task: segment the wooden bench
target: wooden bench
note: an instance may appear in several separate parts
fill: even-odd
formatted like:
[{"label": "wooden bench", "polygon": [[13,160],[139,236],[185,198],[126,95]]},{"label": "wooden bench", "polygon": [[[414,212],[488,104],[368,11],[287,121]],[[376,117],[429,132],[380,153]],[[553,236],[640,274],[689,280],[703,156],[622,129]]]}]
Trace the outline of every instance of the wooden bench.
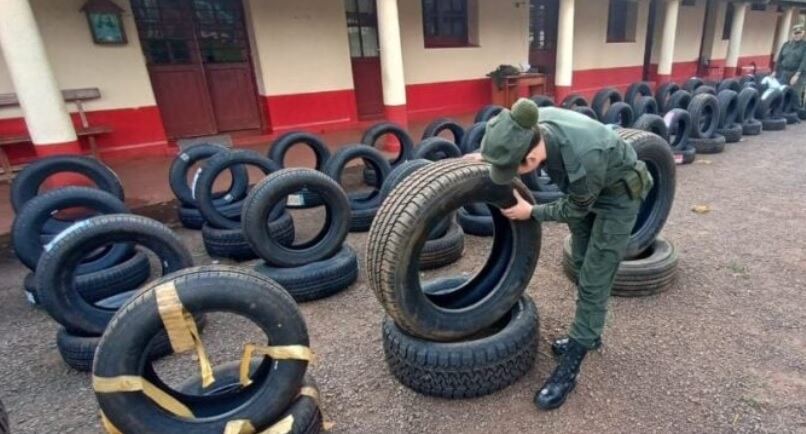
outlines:
[{"label": "wooden bench", "polygon": [[[101,94],[98,88],[84,88],[82,89],[70,89],[62,91],[64,101],[70,103],[74,103],[81,123],[80,126],[75,127],[76,133],[78,137],[87,137],[90,147],[93,156],[98,157],[96,136],[110,133],[114,130],[111,127],[98,125],[90,126],[85,112],[83,103],[86,101],[99,99]],[[13,169],[4,147],[32,142],[29,134],[21,134],[20,135],[4,136],[0,136],[0,167],[3,171],[0,181],[10,181],[13,177]],[[7,107],[14,107],[19,106],[19,102],[15,94],[12,93],[8,94],[0,94],[0,108]]]}]

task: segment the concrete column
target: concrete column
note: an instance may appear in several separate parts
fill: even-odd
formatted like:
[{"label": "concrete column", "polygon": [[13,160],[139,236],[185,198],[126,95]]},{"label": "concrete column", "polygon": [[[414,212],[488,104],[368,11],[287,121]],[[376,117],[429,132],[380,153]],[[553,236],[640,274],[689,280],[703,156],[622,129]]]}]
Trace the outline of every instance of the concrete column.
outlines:
[{"label": "concrete column", "polygon": [[0,43],[15,91],[25,118],[26,126],[34,144],[38,156],[81,152],[75,131],[47,56],[41,36],[28,0],[2,0],[2,13],[0,13]]},{"label": "concrete column", "polygon": [[662,36],[659,58],[657,81],[659,85],[671,80],[676,40],[676,34],[678,23],[679,10],[680,0],[667,0],[665,6],[665,11]]},{"label": "concrete column", "polygon": [[376,0],[381,67],[382,73],[383,97],[387,119],[405,126],[407,122],[406,107],[406,94],[399,19],[397,0]]},{"label": "concrete column", "polygon": [[573,82],[573,60],[574,38],[575,0],[560,0],[556,56],[555,79],[555,100],[558,104],[567,96],[571,93]]},{"label": "concrete column", "polygon": [[734,2],[734,12],[729,43],[727,56],[725,66],[724,76],[727,78],[736,76],[738,63],[741,51],[741,42],[747,7],[747,3],[741,2]]},{"label": "concrete column", "polygon": [[776,40],[775,51],[773,54],[772,62],[775,62],[783,46],[789,38],[789,34],[792,26],[792,21],[794,14],[795,8],[790,6],[791,7],[786,7],[783,14],[781,23]]}]

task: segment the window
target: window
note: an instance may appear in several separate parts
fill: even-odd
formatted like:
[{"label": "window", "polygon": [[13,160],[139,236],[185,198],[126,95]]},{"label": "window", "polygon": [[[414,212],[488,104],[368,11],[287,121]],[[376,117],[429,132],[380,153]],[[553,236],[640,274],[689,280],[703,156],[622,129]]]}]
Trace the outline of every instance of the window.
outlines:
[{"label": "window", "polygon": [[350,51],[352,58],[379,57],[379,47],[377,29],[377,19],[374,0],[345,0]]},{"label": "window", "polygon": [[556,47],[557,24],[557,5],[555,1],[551,0],[531,0],[530,7],[530,46],[531,50],[552,50]]},{"label": "window", "polygon": [[763,3],[753,3],[751,6],[751,10],[756,11],[766,11],[767,7],[767,4]]},{"label": "window", "polygon": [[727,5],[725,19],[723,28],[722,39],[725,40],[729,40],[730,38],[731,31],[734,13],[734,7],[732,3],[728,3]]},{"label": "window", "polygon": [[425,47],[452,47],[465,46],[469,45],[468,32],[468,0],[422,0]]},{"label": "window", "polygon": [[696,6],[696,0],[683,0],[682,3],[683,6]]},{"label": "window", "polygon": [[626,0],[610,0],[608,18],[607,39],[607,43],[635,42],[635,38],[637,22],[637,9],[638,5],[636,1]]}]

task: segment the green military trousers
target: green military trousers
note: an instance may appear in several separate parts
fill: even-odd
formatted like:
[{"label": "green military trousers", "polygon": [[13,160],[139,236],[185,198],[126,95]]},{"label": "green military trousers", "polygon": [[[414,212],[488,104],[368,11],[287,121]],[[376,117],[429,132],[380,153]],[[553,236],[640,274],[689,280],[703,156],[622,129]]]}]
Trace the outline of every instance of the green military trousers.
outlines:
[{"label": "green military trousers", "polygon": [[[801,75],[793,87],[793,88],[797,93],[799,97],[803,98],[804,90],[806,86],[806,74],[801,74]],[[786,85],[790,85],[789,83],[791,79],[797,71],[783,71],[779,71],[779,75],[777,78],[781,84]]]},{"label": "green military trousers", "polygon": [[608,301],[617,270],[622,259],[641,204],[641,198],[633,199],[625,193],[614,197],[600,196],[591,212],[584,219],[568,224],[572,235],[572,259],[578,272],[576,312],[574,322],[569,333],[570,337],[589,349],[593,348],[597,339],[601,336],[605,322]]}]

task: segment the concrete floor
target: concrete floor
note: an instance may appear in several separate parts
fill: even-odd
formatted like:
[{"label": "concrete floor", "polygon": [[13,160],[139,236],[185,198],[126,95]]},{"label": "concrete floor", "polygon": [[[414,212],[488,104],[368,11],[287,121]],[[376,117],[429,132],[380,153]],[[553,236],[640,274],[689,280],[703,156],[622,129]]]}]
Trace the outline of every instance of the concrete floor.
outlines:
[{"label": "concrete floor", "polygon": [[[613,298],[602,349],[585,360],[579,385],[561,410],[538,412],[532,404],[532,395],[555,366],[548,349],[548,340],[562,335],[574,311],[573,286],[561,271],[562,243],[568,229],[560,225],[546,223],[539,266],[527,290],[540,312],[539,356],[533,369],[515,385],[483,398],[453,401],[424,397],[400,385],[386,370],[381,344],[380,324],[383,312],[362,275],[352,287],[334,297],[301,305],[317,360],[309,371],[320,384],[324,413],[335,424],[332,433],[521,433],[530,432],[575,433],[670,432],[693,433],[755,432],[806,433],[806,250],[802,241],[806,239],[806,123],[729,145],[723,155],[699,156],[697,164],[677,167],[677,198],[663,234],[680,250],[679,278],[668,293],[637,299]],[[26,271],[6,249],[0,256],[0,395],[10,413],[13,433],[100,433],[97,404],[91,390],[89,375],[71,371],[61,361],[53,340],[58,326],[46,314],[27,305],[20,289]],[[254,330],[223,317],[212,317],[203,337],[215,364],[236,358],[239,344],[252,339]],[[477,270],[485,258],[490,239],[467,236],[464,258],[454,265],[425,274],[423,278]],[[185,357],[173,357],[160,363],[159,370],[175,381],[192,374],[193,361]],[[177,228],[199,264],[209,263],[198,233]],[[363,260],[367,234],[350,234],[347,241]],[[303,233],[317,225],[312,217],[296,221]],[[712,210],[705,214],[691,212],[694,205],[708,205]]]}]

